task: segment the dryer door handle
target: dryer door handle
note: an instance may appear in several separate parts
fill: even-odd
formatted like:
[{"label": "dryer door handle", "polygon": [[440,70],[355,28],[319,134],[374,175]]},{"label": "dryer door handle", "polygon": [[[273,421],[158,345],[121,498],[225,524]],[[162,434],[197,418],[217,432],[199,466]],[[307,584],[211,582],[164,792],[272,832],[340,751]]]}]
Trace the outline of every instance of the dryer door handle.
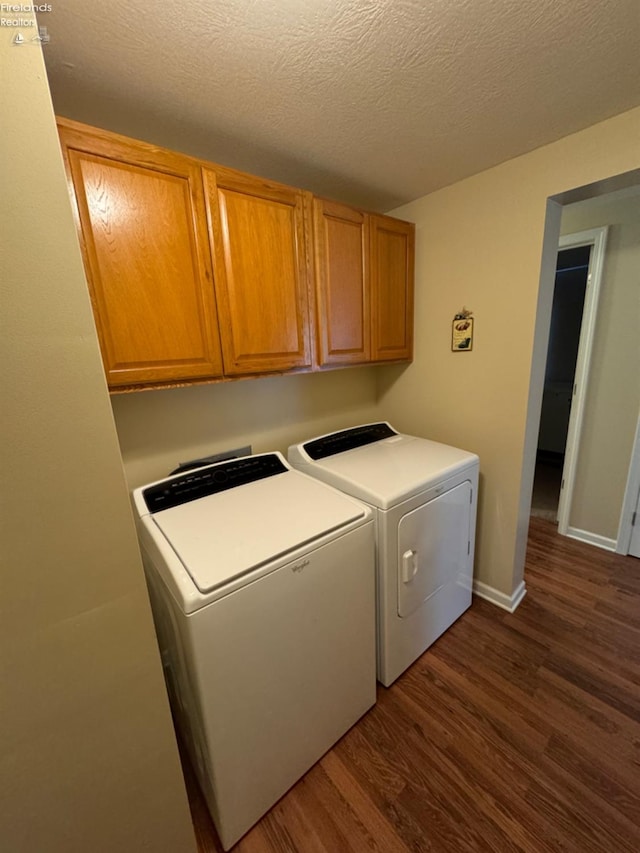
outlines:
[{"label": "dryer door handle", "polygon": [[404,583],[406,584],[413,580],[418,570],[418,563],[417,552],[414,550],[406,550],[402,556],[402,578]]}]

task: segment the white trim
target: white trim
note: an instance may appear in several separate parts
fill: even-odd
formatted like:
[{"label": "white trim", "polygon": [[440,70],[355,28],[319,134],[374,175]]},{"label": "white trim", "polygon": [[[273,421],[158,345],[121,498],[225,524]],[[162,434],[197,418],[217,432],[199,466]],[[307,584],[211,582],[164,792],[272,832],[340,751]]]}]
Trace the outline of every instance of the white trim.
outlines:
[{"label": "white trim", "polygon": [[565,535],[573,539],[592,545],[596,546],[605,550],[615,552],[616,550],[616,540],[573,527],[568,527]]},{"label": "white trim", "polygon": [[484,583],[474,579],[473,584],[473,592],[479,597],[501,608],[513,613],[519,605],[526,594],[526,589],[524,580],[520,582],[511,596],[509,596],[490,586]]},{"label": "white trim", "polygon": [[589,245],[593,246],[590,258],[574,382],[574,393],[571,408],[562,479],[563,483],[558,508],[558,533],[568,535],[569,516],[577,468],[577,463],[591,359],[593,341],[608,227],[601,227],[564,236],[559,239],[559,249]]},{"label": "white trim", "polygon": [[640,487],[640,417],[639,417],[636,430],[625,492],[623,502],[617,538],[616,552],[622,554],[628,554],[630,549],[632,533],[632,516],[636,509]]}]

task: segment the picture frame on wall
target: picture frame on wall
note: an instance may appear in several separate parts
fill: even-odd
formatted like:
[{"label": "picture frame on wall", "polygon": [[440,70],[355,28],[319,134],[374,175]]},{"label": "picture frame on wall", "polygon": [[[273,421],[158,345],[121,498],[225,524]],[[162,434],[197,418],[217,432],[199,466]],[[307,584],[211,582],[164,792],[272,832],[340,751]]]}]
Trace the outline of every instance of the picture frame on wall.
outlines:
[{"label": "picture frame on wall", "polygon": [[452,343],[451,347],[453,352],[468,352],[472,350],[473,346],[473,327],[474,321],[472,317],[456,317],[452,323]]}]

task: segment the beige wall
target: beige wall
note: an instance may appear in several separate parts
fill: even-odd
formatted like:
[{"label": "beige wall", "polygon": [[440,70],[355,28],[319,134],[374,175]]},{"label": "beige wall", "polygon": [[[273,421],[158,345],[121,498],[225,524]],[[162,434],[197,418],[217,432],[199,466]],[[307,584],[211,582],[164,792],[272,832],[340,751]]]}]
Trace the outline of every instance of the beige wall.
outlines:
[{"label": "beige wall", "polygon": [[274,377],[176,389],[152,391],[111,397],[129,486],[133,488],[164,476],[181,462],[249,444],[254,452],[281,450],[285,455],[289,444],[330,431],[376,419],[376,377],[374,368],[353,368],[326,373]]},{"label": "beige wall", "polygon": [[2,391],[2,464],[0,642],[0,846],[8,853],[73,853],[127,851],[190,851],[195,846],[110,407],[104,381],[65,181],[40,48],[29,42],[19,47],[11,44],[9,31],[3,31],[0,52],[2,67],[1,205]]},{"label": "beige wall", "polygon": [[[560,207],[546,201],[551,196],[640,167],[640,109],[635,109],[430,195],[393,212],[417,223],[416,278],[416,350],[414,363],[406,369],[388,368],[380,378],[379,393],[380,408],[403,430],[461,446],[480,454],[481,478],[476,578],[509,596],[522,580],[524,552],[551,303],[554,247],[557,243]],[[465,304],[475,315],[474,351],[467,353],[450,352],[451,319]],[[542,249],[547,240],[540,291]],[[536,313],[543,323],[536,333]]]},{"label": "beige wall", "polygon": [[573,498],[569,519],[570,526],[611,540],[616,540],[640,404],[640,192],[631,196],[625,193],[569,205],[563,210],[561,230],[564,235],[602,226],[609,226],[595,335]]}]

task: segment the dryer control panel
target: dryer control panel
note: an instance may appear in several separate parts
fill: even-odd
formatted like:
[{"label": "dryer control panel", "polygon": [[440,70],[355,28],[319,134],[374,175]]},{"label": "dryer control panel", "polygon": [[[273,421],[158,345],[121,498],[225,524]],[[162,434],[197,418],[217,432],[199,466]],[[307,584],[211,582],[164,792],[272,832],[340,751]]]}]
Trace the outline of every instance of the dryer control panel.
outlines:
[{"label": "dryer control panel", "polygon": [[143,495],[148,510],[152,513],[171,508],[201,498],[282,473],[289,470],[278,454],[273,453],[228,460],[209,466],[193,470],[155,484],[144,490]]},{"label": "dryer control panel", "polygon": [[308,442],[303,445],[304,449],[310,458],[315,461],[343,452],[389,438],[398,434],[385,422],[381,422],[352,428],[321,437]]}]

